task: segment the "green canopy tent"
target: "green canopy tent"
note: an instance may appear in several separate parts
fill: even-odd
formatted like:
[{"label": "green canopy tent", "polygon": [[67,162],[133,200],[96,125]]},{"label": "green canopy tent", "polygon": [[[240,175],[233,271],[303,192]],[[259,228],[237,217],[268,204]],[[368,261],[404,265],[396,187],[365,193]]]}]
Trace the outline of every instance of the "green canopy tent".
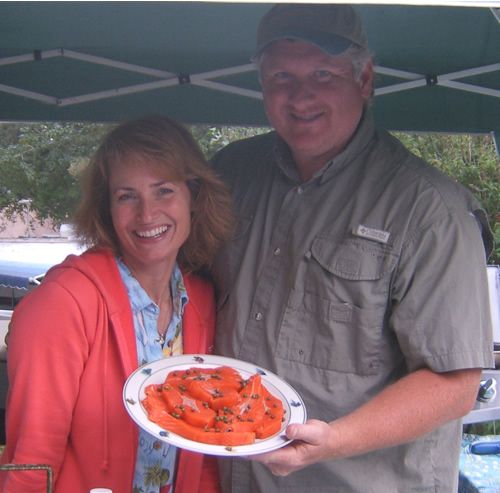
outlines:
[{"label": "green canopy tent", "polygon": [[[258,20],[271,4],[234,2],[0,2],[0,121],[115,121],[148,113],[164,113],[187,123],[265,125],[266,121],[255,71],[249,60],[253,47]],[[438,5],[409,5],[365,2],[356,6],[362,15],[375,56],[377,76],[374,110],[377,121],[390,130],[484,133],[500,132],[500,1],[460,0],[449,2],[445,0]]]}]

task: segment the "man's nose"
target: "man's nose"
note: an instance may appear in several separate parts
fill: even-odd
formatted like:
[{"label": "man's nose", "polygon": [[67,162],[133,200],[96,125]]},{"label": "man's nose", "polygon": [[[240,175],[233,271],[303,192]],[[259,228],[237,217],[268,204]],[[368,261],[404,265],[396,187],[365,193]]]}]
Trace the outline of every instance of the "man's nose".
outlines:
[{"label": "man's nose", "polygon": [[299,102],[303,100],[307,100],[311,99],[314,95],[314,91],[310,82],[306,79],[295,79],[292,85],[290,93],[290,99],[294,101]]}]

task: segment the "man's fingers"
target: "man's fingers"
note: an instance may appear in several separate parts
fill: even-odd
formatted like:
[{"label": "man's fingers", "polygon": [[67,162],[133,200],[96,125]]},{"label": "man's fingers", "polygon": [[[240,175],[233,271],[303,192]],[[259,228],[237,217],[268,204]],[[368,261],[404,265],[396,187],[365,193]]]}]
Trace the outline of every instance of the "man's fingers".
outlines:
[{"label": "man's fingers", "polygon": [[320,445],[324,441],[325,435],[325,423],[317,420],[310,420],[304,424],[295,424],[289,425],[286,431],[287,437],[293,440],[300,440],[312,445]]}]

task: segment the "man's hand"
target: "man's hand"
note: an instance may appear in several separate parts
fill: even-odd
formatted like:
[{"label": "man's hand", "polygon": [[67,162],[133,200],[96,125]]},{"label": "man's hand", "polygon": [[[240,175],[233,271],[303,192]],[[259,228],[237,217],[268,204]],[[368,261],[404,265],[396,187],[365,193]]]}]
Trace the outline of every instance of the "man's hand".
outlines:
[{"label": "man's hand", "polygon": [[288,438],[294,440],[292,443],[278,450],[263,454],[252,456],[251,459],[262,463],[270,469],[272,473],[278,476],[285,476],[309,465],[330,458],[333,452],[330,447],[332,430],[328,424],[322,421],[312,419],[303,424],[293,424],[288,426],[286,430],[286,434]]}]

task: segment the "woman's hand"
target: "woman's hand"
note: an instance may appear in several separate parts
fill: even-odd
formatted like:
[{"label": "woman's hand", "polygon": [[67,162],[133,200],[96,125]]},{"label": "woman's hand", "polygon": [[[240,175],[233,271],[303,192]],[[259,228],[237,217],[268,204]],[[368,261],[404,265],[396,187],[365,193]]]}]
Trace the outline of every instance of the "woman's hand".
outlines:
[{"label": "woman's hand", "polygon": [[278,450],[271,452],[252,456],[251,459],[262,463],[270,469],[272,473],[278,476],[284,476],[317,462],[331,458],[333,453],[332,446],[333,441],[332,438],[333,430],[327,423],[319,420],[312,419],[303,424],[292,424],[287,427],[286,434],[288,438],[294,440],[292,443]]}]

